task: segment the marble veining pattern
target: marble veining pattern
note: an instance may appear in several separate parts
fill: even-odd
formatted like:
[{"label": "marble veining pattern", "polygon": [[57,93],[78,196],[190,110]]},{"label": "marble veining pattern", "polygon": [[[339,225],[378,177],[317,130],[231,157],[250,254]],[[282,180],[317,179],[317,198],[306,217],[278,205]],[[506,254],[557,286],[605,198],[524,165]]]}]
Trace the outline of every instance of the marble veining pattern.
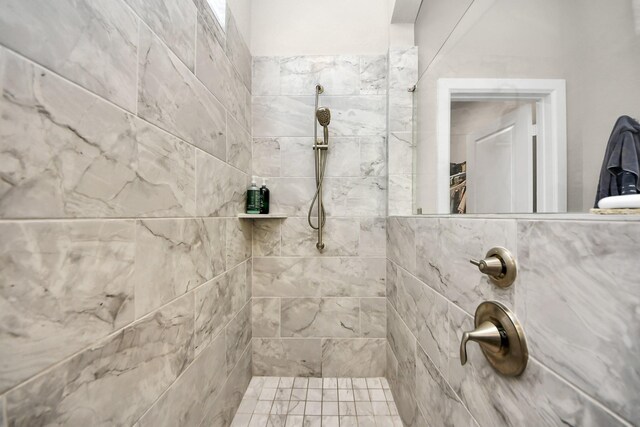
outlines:
[{"label": "marble veining pattern", "polygon": [[[0,176],[0,215],[11,218],[40,217],[99,217],[191,215],[195,212],[195,155],[194,148],[50,73],[21,59],[4,49],[0,49],[0,74],[3,96],[0,102],[2,129],[0,136]],[[22,143],[26,134],[30,144]]]},{"label": "marble veining pattern", "polygon": [[[421,218],[391,217],[388,224],[387,301],[387,331],[388,347],[386,372],[402,418],[406,425],[483,426],[508,425],[595,425],[628,426],[636,422],[635,406],[637,368],[632,336],[636,336],[637,293],[631,285],[637,275],[627,255],[638,251],[637,224],[632,222],[534,221],[517,219]],[[469,363],[461,367],[458,350],[462,332],[473,328],[472,314],[478,302],[492,299],[502,301],[514,311],[523,324],[529,345],[530,360],[524,374],[517,378],[501,377],[490,367],[475,343],[469,346]],[[469,287],[469,278],[477,278],[477,272],[464,273],[463,266],[474,252],[482,254],[490,246],[503,245],[517,254],[520,270],[515,284],[506,291],[480,282]],[[615,317],[597,316],[597,323],[589,323],[595,312],[616,313]],[[584,330],[594,330],[595,334],[585,334]],[[615,309],[603,310],[609,304]],[[607,340],[614,335],[620,340]]]},{"label": "marble veining pattern", "polygon": [[223,106],[195,77],[183,63],[159,41],[155,35],[145,27],[142,27],[140,37],[138,104],[138,114],[145,119],[174,134],[222,160],[226,160],[226,114]]},{"label": "marble veining pattern", "polygon": [[193,47],[195,43],[196,8],[192,0],[176,0],[172,1],[158,0],[124,0],[142,19],[171,49],[192,72],[194,68],[194,59],[195,53]]},{"label": "marble veining pattern", "polygon": [[[144,412],[181,373],[193,358],[193,297],[183,297],[155,313],[144,318],[87,350],[64,362],[45,374],[41,375],[9,392],[7,396],[7,413],[9,425],[22,426],[55,424],[64,425],[106,425],[111,424],[132,425]],[[132,393],[122,393],[121,390],[132,389]]]},{"label": "marble veining pattern", "polygon": [[196,154],[197,173],[196,178],[196,215],[201,216],[215,216],[234,217],[245,209],[245,193],[248,182],[248,176],[241,171],[220,160],[199,151]]},{"label": "marble veining pattern", "polygon": [[283,337],[355,337],[360,335],[360,309],[358,300],[349,298],[283,298],[281,310],[281,333]]},{"label": "marble veining pattern", "polygon": [[140,317],[188,291],[193,289],[225,271],[225,257],[224,244],[226,231],[225,220],[216,218],[201,219],[163,219],[140,221],[136,222],[136,266],[135,279],[136,293],[139,297],[136,302],[136,315]]},{"label": "marble veining pattern", "polygon": [[0,43],[125,109],[132,112],[136,112],[136,62],[138,46],[138,21],[134,13],[121,2],[98,2],[86,0],[62,0],[54,2],[43,0],[32,1],[8,0],[0,3]]},{"label": "marble veining pattern", "polygon": [[247,288],[247,277],[246,273],[247,263],[244,263],[197,288],[195,292],[195,348],[197,354],[222,331],[227,323],[232,320],[235,316],[245,305],[250,298]]},{"label": "marble veining pattern", "polygon": [[[253,57],[253,174],[266,177],[271,191],[271,211],[285,213],[290,217],[280,221],[256,221],[253,226],[253,295],[261,301],[253,306],[254,371],[264,375],[382,375],[387,357],[382,343],[386,335],[385,285],[387,168],[386,141],[387,55],[336,55],[330,56]],[[323,196],[328,217],[324,229],[325,250],[320,254],[316,247],[316,235],[307,222],[307,212],[315,191],[315,177],[313,152],[314,92],[318,82],[325,87],[319,103],[331,109],[330,138]]]},{"label": "marble veining pattern", "polygon": [[[1,219],[0,278],[0,425],[198,425],[229,427],[249,382],[252,365],[251,297],[252,293],[251,224],[234,218],[244,205],[244,192],[252,164],[250,55],[229,9],[228,38],[219,27],[203,0],[90,2],[85,0],[63,0],[53,3],[38,1],[28,2],[7,1],[0,5],[0,215]],[[220,67],[213,68],[201,51],[209,46],[221,47],[212,54]],[[198,19],[212,30],[213,37],[198,27]],[[202,73],[196,76],[196,56],[201,59]],[[207,73],[216,73],[217,90]]]},{"label": "marble veining pattern", "polygon": [[238,122],[240,126],[249,131],[251,124],[251,96],[249,91],[242,81],[238,73],[229,59],[223,47],[215,37],[210,26],[206,24],[201,14],[198,20],[196,55],[196,76]]},{"label": "marble veining pattern", "polygon": [[134,320],[134,304],[133,279],[135,248],[134,221],[115,221],[105,222],[89,221],[85,222],[7,222],[0,224],[2,238],[0,248],[0,318],[3,325],[0,337],[4,344],[0,346],[0,391],[5,391],[56,362],[129,323]]},{"label": "marble veining pattern", "polygon": [[198,425],[204,416],[205,407],[207,403],[218,395],[223,387],[226,376],[225,341],[224,334],[220,334],[201,354],[197,356],[192,364],[187,368],[183,374],[137,422],[140,427],[151,427],[163,424],[174,425]]},{"label": "marble veining pattern", "polygon": [[[640,289],[637,285],[640,274],[640,266],[633,257],[640,247],[640,226],[636,223],[579,223],[522,221],[518,223],[519,259],[521,264],[520,281],[528,286],[520,290],[525,295],[519,302],[518,309],[526,325],[531,349],[542,362],[633,423],[640,421],[640,362],[637,357],[640,347]],[[567,363],[568,356],[578,354],[571,363]]]}]

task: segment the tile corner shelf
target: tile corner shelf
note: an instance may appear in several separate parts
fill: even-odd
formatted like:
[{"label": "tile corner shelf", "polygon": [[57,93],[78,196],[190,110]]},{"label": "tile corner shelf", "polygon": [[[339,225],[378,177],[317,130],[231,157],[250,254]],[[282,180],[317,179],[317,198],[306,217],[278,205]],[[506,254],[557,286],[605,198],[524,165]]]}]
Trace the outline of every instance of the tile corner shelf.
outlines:
[{"label": "tile corner shelf", "polygon": [[236,216],[241,219],[283,219],[287,218],[287,214],[252,214],[240,213]]}]

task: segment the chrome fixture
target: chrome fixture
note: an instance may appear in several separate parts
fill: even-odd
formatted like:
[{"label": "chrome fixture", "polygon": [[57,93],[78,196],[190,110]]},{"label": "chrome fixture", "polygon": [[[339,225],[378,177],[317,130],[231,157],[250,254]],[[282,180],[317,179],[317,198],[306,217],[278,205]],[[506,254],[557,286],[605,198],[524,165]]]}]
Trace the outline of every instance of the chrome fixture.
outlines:
[{"label": "chrome fixture", "polygon": [[[312,229],[317,230],[318,238],[316,245],[317,249],[322,252],[325,246],[323,242],[323,230],[326,220],[326,215],[322,199],[322,187],[325,171],[329,137],[328,132],[328,126],[330,123],[331,115],[330,110],[326,107],[318,107],[319,99],[319,95],[324,92],[324,88],[320,84],[316,85],[315,107],[314,130],[314,138],[313,147],[315,159],[315,168],[316,190],[308,212],[308,222]],[[314,225],[311,220],[311,216],[314,205],[317,205],[317,225]],[[317,130],[318,122],[323,128],[323,141],[318,140]]]},{"label": "chrome fixture", "polygon": [[486,253],[485,259],[479,260],[471,259],[469,263],[476,265],[480,272],[488,275],[491,282],[501,288],[509,287],[515,280],[517,275],[517,264],[515,259],[507,249],[500,247],[494,247]]},{"label": "chrome fixture", "polygon": [[481,349],[491,366],[505,376],[518,376],[525,370],[528,360],[528,349],[523,329],[514,314],[504,305],[496,301],[485,301],[478,306],[475,313],[475,330],[463,333],[460,349],[460,356],[461,364],[465,365],[467,361],[467,354],[466,345],[469,340],[479,343]]}]

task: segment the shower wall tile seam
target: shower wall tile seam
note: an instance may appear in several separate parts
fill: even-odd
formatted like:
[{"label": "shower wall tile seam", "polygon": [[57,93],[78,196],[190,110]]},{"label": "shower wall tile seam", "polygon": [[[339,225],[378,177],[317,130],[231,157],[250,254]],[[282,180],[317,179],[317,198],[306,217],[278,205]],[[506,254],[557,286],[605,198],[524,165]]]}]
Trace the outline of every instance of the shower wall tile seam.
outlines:
[{"label": "shower wall tile seam", "polygon": [[[140,81],[139,78],[139,66],[136,67],[136,85],[135,89],[136,95],[136,101],[135,110],[131,111],[115,103],[111,100],[85,87],[36,60],[26,56],[5,44],[0,41],[0,46],[4,48],[23,59],[61,79],[127,113],[135,116],[152,126],[189,144],[194,147],[204,151],[190,142],[184,139],[179,135],[173,133],[149,121],[137,113]],[[140,47],[140,31],[142,24],[154,35],[157,40],[167,52],[175,56],[188,71],[192,75],[194,76],[204,89],[220,103],[224,109],[228,112],[222,101],[204,85],[198,76],[182,60],[148,24],[138,16],[124,0],[117,0],[135,15],[138,21],[138,44],[136,48],[136,54],[139,61]],[[251,126],[244,128],[247,132],[251,133]],[[197,22],[193,30],[197,32]],[[250,89],[246,91],[251,95]],[[233,70],[238,74],[237,70]],[[198,45],[194,44],[194,47]]]},{"label": "shower wall tile seam", "polygon": [[[530,362],[530,366],[529,370],[542,370],[542,376],[546,377],[550,376],[560,383],[572,393],[580,402],[587,403],[593,409],[597,408],[600,413],[597,417],[609,417],[609,421],[622,425],[632,425],[633,422],[610,406],[604,401],[572,380],[570,376],[561,374],[544,360],[545,355],[534,347],[534,353],[529,356]],[[396,306],[398,287],[391,294],[388,282],[386,298],[392,308],[406,330],[410,332],[417,345],[416,351],[419,348],[431,362],[443,381],[455,392],[458,399],[465,407],[468,412],[471,408],[463,401],[462,397],[450,383],[448,377],[452,374],[448,374],[442,371],[435,362],[431,353],[425,348],[423,343],[418,339],[414,332],[408,325],[403,313],[411,314],[406,312],[406,306],[401,312],[400,307]],[[388,256],[387,261],[395,269],[391,271],[403,272],[406,276],[418,282],[420,285],[430,289],[446,302],[450,309],[447,311],[448,323],[452,327],[452,323],[453,307],[463,313],[466,319],[473,319],[472,314],[467,311],[463,306],[456,302],[454,302],[436,286],[432,286],[429,281],[403,266],[398,264],[396,260]],[[539,220],[527,218],[510,220],[516,224],[516,238],[514,244],[518,246],[518,250],[512,249],[517,253],[518,258],[524,257],[519,251],[529,248],[529,244],[524,244],[521,249],[519,245],[526,241],[522,235],[523,230],[528,231],[532,225],[538,224],[541,227],[553,227],[553,223],[549,223],[549,219]],[[420,220],[422,223],[444,221],[442,218],[419,218],[412,216],[413,217],[402,218],[408,221],[415,221],[412,232],[416,234],[413,250],[416,255],[419,247],[418,238],[424,239],[427,237],[421,229]],[[631,228],[639,226],[636,224],[631,224],[625,221],[613,221],[609,222],[593,221],[592,225],[598,225],[607,232],[612,232],[606,227],[614,225],[620,229],[624,227],[629,230],[627,233],[632,233]],[[514,306],[514,310],[521,315],[521,319],[526,332],[527,328],[527,312],[526,307],[522,306],[524,295],[517,294],[517,298],[510,305]],[[473,223],[473,220],[480,224],[493,221],[504,221],[504,219],[494,218],[446,218],[444,220],[450,223],[460,222],[461,223]],[[563,227],[573,223],[582,224],[581,227],[588,225],[584,222],[568,220],[557,220],[558,226],[562,225]],[[527,279],[520,278],[518,289],[524,292],[522,281]],[[524,260],[524,268],[528,268],[527,264],[528,258]],[[400,282],[400,275],[392,280]],[[440,248],[445,250],[449,249],[445,246]],[[491,285],[487,283],[486,286],[493,289]],[[509,249],[513,248],[513,245],[509,245]],[[450,349],[449,356],[451,353],[454,349]],[[408,291],[403,288],[403,293]],[[490,374],[498,375],[491,371]],[[388,268],[387,272],[388,276],[390,272]],[[396,351],[391,347],[392,352]],[[394,282],[393,287],[397,286]],[[547,372],[546,376],[543,372]]]},{"label": "shower wall tile seam", "polygon": [[[4,391],[2,396],[5,396],[26,384],[46,375],[53,370],[68,362],[75,357],[90,350],[97,345],[107,342],[123,332],[125,330],[142,323],[148,320],[159,312],[170,307],[179,300],[190,297],[195,297],[195,292],[204,286],[221,278],[242,263],[201,284],[178,296],[158,307],[136,318],[129,323],[123,325],[117,329],[91,343],[61,360],[14,386]],[[250,304],[252,300],[247,300],[243,307],[233,314],[232,318],[225,323],[217,334],[211,337],[211,341],[220,336],[229,325],[246,306]],[[194,310],[194,316],[198,313]],[[247,263],[248,260],[242,261]]]},{"label": "shower wall tile seam", "polygon": [[[145,25],[147,29],[151,32],[167,51],[174,55],[189,72],[194,76],[204,89],[214,97],[222,105],[224,109],[228,111],[224,105],[223,100],[219,99],[201,80],[196,73],[196,62],[197,52],[194,56],[194,66],[192,70],[173,49],[169,47],[162,37],[158,34],[138,15],[133,10],[124,0],[119,0],[135,14],[141,25]],[[225,47],[222,46],[225,55],[229,60],[237,76],[241,75],[240,74],[235,65],[229,58]],[[197,51],[197,40],[198,20],[196,19],[194,29],[196,36],[194,40],[194,50]],[[196,18],[201,15],[196,6]],[[245,86],[244,87],[251,96],[251,90]],[[140,49],[140,44],[138,44],[138,52]],[[137,113],[137,104],[136,106],[136,115]],[[232,116],[236,116],[233,113]],[[138,87],[136,89],[138,92]]]},{"label": "shower wall tile seam", "polygon": [[[184,66],[190,69],[189,65],[184,62],[180,55],[171,48],[168,45],[165,41],[163,37],[156,33],[136,11],[124,0],[117,0],[125,7],[130,10],[131,13],[136,16],[139,23],[143,24],[160,40],[164,47],[173,53],[180,61]],[[194,31],[196,31],[197,23],[194,27]],[[195,41],[193,46],[196,46]],[[138,42],[138,48],[140,45]],[[195,8],[197,12],[197,8],[193,7]]]},{"label": "shower wall tile seam", "polygon": [[[181,373],[149,407],[136,421],[137,422],[144,418],[148,413],[152,411],[155,405],[164,397],[171,392],[175,385],[179,383],[185,376],[188,369],[198,361],[198,359],[204,357],[205,348],[200,353],[196,354],[191,362]],[[238,365],[244,355],[251,346],[251,339],[243,350],[242,355],[235,364],[231,370],[233,371]],[[228,375],[220,389],[215,394],[211,396],[214,399],[222,394],[224,386],[231,375]],[[224,334],[224,329],[222,329],[211,341],[207,346],[213,345],[213,341],[222,334]],[[228,324],[224,327],[228,326]]]},{"label": "shower wall tile seam", "polygon": [[[144,117],[137,114],[137,111],[133,112],[128,110],[108,99],[86,88],[53,70],[1,43],[0,42],[0,47],[7,50],[8,52],[33,65],[44,70],[67,83],[72,85],[86,93],[93,96],[115,108],[140,120],[146,124],[163,133],[177,139],[193,148],[199,151],[215,158],[225,163],[229,166],[247,175],[247,172],[242,170],[231,164],[227,163],[226,159],[219,159],[210,153],[197,146],[180,136],[167,130],[148,120]],[[207,89],[209,93],[213,94]],[[136,103],[136,109],[138,104]],[[226,110],[226,108],[222,106]]]}]

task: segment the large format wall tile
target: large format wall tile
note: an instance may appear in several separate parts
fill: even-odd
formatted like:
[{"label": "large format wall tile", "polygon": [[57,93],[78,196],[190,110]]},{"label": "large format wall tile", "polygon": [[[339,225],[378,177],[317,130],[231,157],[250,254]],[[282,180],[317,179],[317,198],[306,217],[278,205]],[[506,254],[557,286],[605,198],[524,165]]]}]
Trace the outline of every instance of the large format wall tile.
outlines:
[{"label": "large format wall tile", "polygon": [[325,178],[324,182],[324,186],[325,197],[324,202],[327,215],[339,216],[382,217],[386,216],[386,179],[383,177],[357,177],[353,178]]},{"label": "large format wall tile", "polygon": [[473,325],[472,317],[456,308],[452,308],[450,317],[451,325],[451,347],[449,363],[449,383],[477,421],[482,426],[505,425],[573,425],[620,426],[624,424],[601,406],[573,387],[533,359],[529,360],[527,368],[520,377],[505,377],[497,374],[485,359],[477,345],[469,348],[469,362],[461,367],[457,347],[462,337],[462,331],[471,330]]},{"label": "large format wall tile", "polygon": [[326,297],[385,297],[385,269],[384,260],[379,258],[366,258],[344,257],[342,258],[324,258],[320,260],[321,294]]},{"label": "large format wall tile", "polygon": [[183,142],[46,71],[0,48],[0,77],[2,81],[3,95],[0,105],[2,128],[0,143],[2,154],[0,165],[0,215],[11,218],[104,217],[123,217],[177,215],[192,215],[195,211],[195,149]]},{"label": "large format wall tile", "polygon": [[238,408],[251,379],[252,354],[250,345],[248,345],[234,369],[229,376],[222,390],[214,400],[210,399],[205,404],[205,415],[201,425],[215,427],[226,427],[231,425],[234,416]]},{"label": "large format wall tile", "polygon": [[276,337],[280,336],[280,316],[281,310],[280,306],[281,302],[281,298],[253,298],[252,303],[252,333],[254,337]]},{"label": "large format wall tile", "polygon": [[136,316],[140,317],[145,314],[209,280],[225,271],[225,220],[216,218],[204,218],[202,219],[163,219],[138,221],[136,225]]},{"label": "large format wall tile", "polygon": [[361,333],[363,337],[372,338],[386,338],[386,298],[361,298],[360,301],[361,325]]},{"label": "large format wall tile", "polygon": [[163,128],[222,160],[226,160],[226,117],[224,108],[220,103],[196,78],[181,61],[160,42],[154,34],[145,27],[141,27],[139,64],[138,110],[139,116]]},{"label": "large format wall tile", "polygon": [[251,69],[252,63],[251,54],[247,45],[238,28],[233,15],[230,11],[228,4],[227,3],[226,20],[226,53],[239,74],[247,89],[251,88],[251,81],[252,73]]},{"label": "large format wall tile", "polygon": [[259,137],[282,136],[286,137],[297,136],[313,136],[314,110],[314,100],[313,96],[254,96],[252,101],[253,107],[253,118],[252,131],[254,137]]},{"label": "large format wall tile", "polygon": [[[387,235],[387,250],[388,258],[415,275],[416,269],[416,229],[418,222],[415,218],[389,217],[387,221],[386,231]],[[429,241],[433,242],[435,236],[429,236]]]},{"label": "large format wall tile", "polygon": [[433,361],[438,369],[443,372],[447,372],[448,344],[448,324],[447,320],[448,308],[448,302],[439,294],[402,268],[388,260],[387,273],[387,295],[388,299],[404,322]]},{"label": "large format wall tile", "polygon": [[160,425],[189,426],[198,426],[203,417],[206,404],[216,398],[223,386],[226,378],[225,355],[225,336],[221,334],[205,348],[184,373],[155,403],[142,417],[138,422],[140,427],[154,427]]},{"label": "large format wall tile", "polygon": [[255,257],[253,261],[253,297],[319,297],[321,291],[320,262],[319,258],[287,258],[283,257],[269,258]]},{"label": "large format wall tile", "polygon": [[315,95],[315,84],[321,83],[325,89],[324,95],[355,95],[359,93],[360,85],[360,64],[359,57],[354,55],[343,55],[339,56],[295,56],[282,58],[280,62],[280,95]]},{"label": "large format wall tile", "polygon": [[387,66],[388,60],[387,55],[372,55],[370,56],[364,56],[360,57],[360,94],[373,95],[387,95]]},{"label": "large format wall tile", "polygon": [[[342,218],[331,218],[326,221],[323,231],[323,241],[325,245],[324,251],[320,254],[317,249],[317,231],[311,229],[306,218],[289,218],[282,223],[281,236],[282,241],[281,252],[283,256],[354,256],[358,254],[359,240],[359,224],[357,220]],[[316,225],[317,221],[312,218],[313,224]]]},{"label": "large format wall tile", "polygon": [[134,317],[133,275],[135,248],[134,221],[93,221],[65,222],[5,222],[0,225],[0,315],[2,326],[0,352],[0,393],[12,387],[132,321]]},{"label": "large format wall tile", "polygon": [[235,217],[239,212],[244,212],[246,200],[245,195],[248,182],[247,175],[235,168],[205,153],[198,151],[196,155],[197,174],[196,181],[196,212],[198,216],[216,216]]},{"label": "large format wall tile", "polygon": [[155,313],[144,318],[132,325],[13,390],[7,394],[7,413],[10,425],[19,426],[46,425],[132,425],[162,393],[183,371],[193,359],[193,297],[185,296]]},{"label": "large format wall tile", "polygon": [[414,425],[417,411],[415,396],[416,368],[416,340],[393,307],[389,303],[387,306],[387,338],[391,352],[391,356],[387,355],[395,359],[391,364],[397,366],[395,373],[391,378],[391,385],[394,391],[395,401],[398,407],[399,414],[406,425]]},{"label": "large format wall tile", "polygon": [[253,343],[253,374],[259,376],[267,375],[272,376],[322,376],[321,366],[322,360],[322,341],[320,338],[304,339],[280,339],[254,338]]},{"label": "large format wall tile", "polygon": [[322,339],[322,375],[325,377],[379,377],[384,376],[386,364],[385,353],[386,339]]},{"label": "large format wall tile", "polygon": [[306,217],[312,200],[316,190],[315,178],[274,178],[269,180],[270,196],[270,211],[276,213],[282,213],[291,216]]},{"label": "large format wall tile", "polygon": [[369,135],[380,136],[386,134],[386,97],[380,96],[367,95],[363,96],[328,97],[324,98],[324,105],[331,109],[331,120],[330,127],[331,135],[340,136],[350,136]]},{"label": "large format wall tile", "polygon": [[283,298],[281,309],[281,336],[286,337],[356,337],[360,335],[360,313],[359,300],[352,298]]},{"label": "large format wall tile", "polygon": [[635,222],[623,223],[543,221],[520,221],[518,226],[520,278],[518,314],[523,317],[531,352],[543,363],[634,424],[640,422],[640,323],[640,264],[636,256],[640,250],[640,224]]},{"label": "large format wall tile", "polygon": [[[197,354],[218,335],[241,308],[243,308],[250,297],[247,287],[246,262],[201,286],[195,290],[195,345]],[[234,343],[227,343],[228,347]]]},{"label": "large format wall tile", "polygon": [[253,220],[252,239],[252,250],[254,256],[281,256],[281,220],[265,219],[266,220],[258,219]]},{"label": "large format wall tile", "polygon": [[199,13],[198,26],[196,75],[202,82],[236,119],[243,128],[249,131],[251,124],[251,96],[226,54],[223,47],[215,37],[210,27],[204,20],[203,15]]},{"label": "large format wall tile", "polygon": [[252,66],[252,94],[256,96],[271,95],[280,95],[280,63],[281,57],[266,57],[254,56]]},{"label": "large format wall tile", "polygon": [[107,2],[83,0],[64,0],[53,2],[42,0],[33,1],[7,0],[0,3],[0,43],[89,90],[132,112],[136,112],[136,70],[138,35],[138,19],[122,2]]},{"label": "large format wall tile", "polygon": [[245,350],[251,341],[252,337],[251,322],[251,304],[247,303],[241,311],[233,318],[225,329],[226,354],[227,374],[230,374],[240,359]]},{"label": "large format wall tile", "polygon": [[239,169],[247,174],[251,172],[252,158],[252,139],[250,134],[232,117],[227,116],[227,162],[231,165]]},{"label": "large format wall tile", "polygon": [[443,377],[426,353],[418,345],[416,359],[416,400],[419,407],[429,425],[454,427],[459,426],[474,426],[472,417],[451,387]]},{"label": "large format wall tile", "polygon": [[[387,375],[405,425],[469,425],[489,426],[544,425],[634,425],[637,420],[638,370],[634,338],[640,334],[637,329],[638,293],[633,285],[640,272],[630,257],[640,246],[638,227],[634,222],[595,222],[510,219],[432,218],[388,218],[387,306]],[[459,357],[459,347],[463,332],[473,329],[473,312],[480,301],[501,300],[513,310],[522,323],[528,340],[530,356],[526,370],[520,377],[502,377],[490,366],[475,343],[468,344],[469,362],[462,367]],[[464,270],[474,251],[482,254],[492,246],[505,246],[515,252],[520,269],[516,283],[508,290],[501,290],[479,278],[476,269]],[[601,313],[616,313],[613,317]]]},{"label": "large format wall tile", "polygon": [[264,138],[253,138],[252,145],[252,173],[259,176],[266,177],[276,177],[280,176],[281,165],[280,146],[280,138],[270,137]]},{"label": "large format wall tile", "polygon": [[[254,57],[253,80],[253,173],[269,179],[272,212],[285,213],[290,217],[277,223],[265,221],[253,224],[254,296],[272,298],[269,311],[254,311],[254,332],[259,330],[266,337],[281,336],[292,354],[309,340],[298,340],[291,337],[304,337],[310,339],[343,338],[334,346],[329,340],[324,360],[331,369],[318,369],[315,375],[364,374],[367,365],[358,365],[359,354],[366,355],[375,339],[384,339],[386,332],[385,281],[386,229],[386,55],[374,56],[340,55],[328,56]],[[318,104],[331,108],[330,139],[323,194],[327,218],[323,232],[324,250],[320,253],[316,247],[318,233],[308,224],[307,214],[316,189],[313,143],[315,87],[319,83],[325,87]],[[260,373],[295,375],[300,367],[297,363],[282,363],[275,372],[262,366]],[[383,356],[372,371],[385,371]],[[353,361],[353,366],[340,370],[339,366],[343,360]],[[333,357],[328,353],[333,349],[340,352]],[[312,211],[312,223],[318,223]],[[321,138],[323,127],[317,127]]]},{"label": "large format wall tile", "polygon": [[513,254],[517,254],[516,233],[516,220],[461,219],[453,218],[432,218],[419,220],[416,232],[416,275],[428,285],[469,313],[474,313],[477,306],[481,301],[494,299],[502,301],[509,306],[513,306],[515,292],[527,283],[520,278],[509,288],[500,288],[490,283],[486,276],[469,263],[469,259],[482,259],[488,250],[497,246],[505,247]]},{"label": "large format wall tile", "polygon": [[238,219],[239,218],[230,218],[226,220],[226,268],[230,269],[250,258],[252,254],[252,225],[250,221]]},{"label": "large format wall tile", "polygon": [[190,70],[194,71],[196,10],[194,3],[190,0],[175,0],[171,1],[161,0],[124,0],[135,12],[170,48]]}]

